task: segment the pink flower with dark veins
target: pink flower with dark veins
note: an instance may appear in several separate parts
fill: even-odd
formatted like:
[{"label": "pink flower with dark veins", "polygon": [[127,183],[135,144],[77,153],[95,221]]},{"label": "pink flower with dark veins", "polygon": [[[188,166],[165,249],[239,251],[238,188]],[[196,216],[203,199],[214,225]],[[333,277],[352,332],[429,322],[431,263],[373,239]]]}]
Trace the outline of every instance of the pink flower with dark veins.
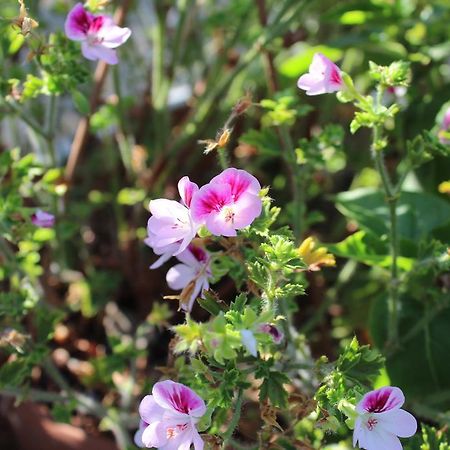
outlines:
[{"label": "pink flower with dark veins", "polygon": [[262,202],[259,194],[261,187],[257,179],[244,170],[229,168],[211,180],[210,183],[202,187],[193,195],[192,200],[191,209],[194,220],[200,223],[205,224],[207,229],[214,235],[233,236],[237,235],[236,230],[241,229],[249,225],[261,214],[262,206]]},{"label": "pink flower with dark veins", "polygon": [[183,177],[178,184],[179,191],[182,203],[173,200],[161,199],[151,200],[149,208],[152,215],[148,221],[147,228],[148,236],[144,241],[146,245],[150,246],[153,250],[160,258],[153,264],[149,267],[152,269],[159,267],[171,257],[179,254],[184,251],[195,236],[200,225],[193,221],[189,207],[191,203],[192,196],[198,190],[198,186],[190,181],[188,177]]},{"label": "pink flower with dark veins", "polygon": [[207,251],[202,247],[190,244],[183,252],[176,256],[180,263],[174,266],[167,272],[166,279],[169,287],[174,290],[182,290],[192,282],[194,283],[193,289],[187,302],[181,302],[180,305],[183,310],[187,312],[191,311],[194,302],[199,295],[202,295],[202,292],[209,289],[209,280],[212,276],[210,265],[210,257]]},{"label": "pink flower with dark veins", "polygon": [[81,3],[77,3],[68,14],[65,24],[65,32],[68,38],[75,41],[81,41],[82,55],[89,60],[102,60],[109,64],[117,64],[118,60],[116,52],[114,49],[126,42],[131,34],[130,28],[123,28],[116,25],[111,17],[104,15],[95,15],[86,10]]},{"label": "pink flower with dark veins", "polygon": [[139,447],[154,448],[161,450],[189,450],[193,444],[195,450],[203,450],[204,443],[197,430],[196,425],[206,411],[206,406],[204,402],[193,390],[182,384],[167,380],[154,384],[151,395],[145,396],[140,403],[139,412],[141,419],[140,427],[135,436],[135,442]]},{"label": "pink flower with dark veins", "polygon": [[365,395],[356,407],[358,418],[356,419],[353,437],[353,446],[368,450],[402,450],[402,445],[398,437],[404,438],[413,436],[416,432],[417,428],[417,421],[410,413],[400,408],[404,405],[405,398],[401,390],[396,387],[383,387],[383,388],[372,391]]},{"label": "pink flower with dark veins", "polygon": [[321,53],[316,53],[309,68],[309,72],[301,76],[298,81],[297,85],[300,89],[305,90],[307,95],[316,95],[335,92],[341,90],[344,85],[339,67]]},{"label": "pink flower with dark veins", "polygon": [[43,211],[39,209],[31,216],[31,221],[35,226],[43,228],[51,228],[54,226],[55,222],[55,216],[52,214]]}]

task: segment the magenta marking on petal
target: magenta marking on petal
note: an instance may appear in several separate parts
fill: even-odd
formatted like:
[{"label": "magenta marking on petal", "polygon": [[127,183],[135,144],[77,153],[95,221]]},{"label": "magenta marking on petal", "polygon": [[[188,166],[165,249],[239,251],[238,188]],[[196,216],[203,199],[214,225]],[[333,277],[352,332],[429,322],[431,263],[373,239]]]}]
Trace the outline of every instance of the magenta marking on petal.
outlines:
[{"label": "magenta marking on petal", "polygon": [[331,69],[330,77],[330,81],[335,84],[340,85],[342,84],[342,78],[339,70],[334,64],[333,67]]},{"label": "magenta marking on petal", "polygon": [[163,391],[166,397],[170,402],[175,410],[185,414],[189,414],[191,410],[196,409],[201,403],[196,397],[191,390],[179,384],[175,386],[170,391],[165,389]]},{"label": "magenta marking on petal", "polygon": [[189,251],[193,254],[197,261],[204,263],[206,263],[208,259],[208,255],[207,253],[202,247],[190,244],[188,247]]},{"label": "magenta marking on petal", "polygon": [[88,32],[94,34],[98,33],[103,26],[104,22],[105,21],[103,16],[95,16],[91,22],[89,26]]},{"label": "magenta marking on petal", "polygon": [[221,185],[217,184],[216,185],[210,184],[202,187],[198,192],[194,194],[191,205],[194,219],[198,219],[208,215],[211,213],[215,213],[220,212],[225,205],[232,203],[230,188],[229,186],[225,184]]},{"label": "magenta marking on petal", "polygon": [[250,174],[244,170],[234,168],[230,168],[223,171],[222,173],[215,177],[211,181],[212,184],[219,183],[229,184],[230,188],[233,201],[237,201],[245,192],[250,191],[254,194],[258,194],[260,187],[258,180]]},{"label": "magenta marking on petal", "polygon": [[91,25],[93,17],[90,13],[87,12],[81,4],[77,4],[69,14],[69,18],[71,26],[75,28],[79,31],[87,34]]},{"label": "magenta marking on petal", "polygon": [[363,409],[370,413],[379,413],[391,410],[396,407],[403,405],[403,400],[396,395],[392,387],[386,387],[370,392],[364,396],[362,403]]},{"label": "magenta marking on petal", "polygon": [[193,195],[199,190],[199,188],[197,184],[190,181],[189,177],[185,176],[185,177],[181,178],[178,184],[178,189],[183,202],[188,207],[190,207]]}]

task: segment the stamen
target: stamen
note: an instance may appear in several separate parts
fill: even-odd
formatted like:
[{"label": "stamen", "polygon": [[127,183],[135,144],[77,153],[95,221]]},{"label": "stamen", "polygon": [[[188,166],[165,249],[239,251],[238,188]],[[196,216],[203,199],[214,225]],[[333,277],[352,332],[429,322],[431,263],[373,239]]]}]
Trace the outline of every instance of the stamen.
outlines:
[{"label": "stamen", "polygon": [[370,417],[366,424],[369,431],[372,431],[375,427],[377,425],[378,421],[376,418],[372,417]]}]

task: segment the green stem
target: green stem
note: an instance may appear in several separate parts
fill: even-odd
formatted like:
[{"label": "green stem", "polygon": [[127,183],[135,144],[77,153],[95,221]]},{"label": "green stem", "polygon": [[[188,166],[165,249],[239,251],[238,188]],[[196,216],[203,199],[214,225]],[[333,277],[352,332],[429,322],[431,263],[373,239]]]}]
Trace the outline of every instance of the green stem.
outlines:
[{"label": "green stem", "polygon": [[167,101],[170,86],[167,75],[165,72],[164,58],[166,45],[166,28],[167,6],[163,4],[156,6],[156,22],[153,32],[153,55],[152,78],[152,104],[154,117],[153,118],[156,146],[160,152],[164,151],[168,134],[169,126],[169,118]]},{"label": "green stem", "polygon": [[223,147],[218,147],[217,150],[218,161],[221,168],[223,170],[227,169],[230,165],[230,163],[229,158],[227,153],[227,149]]},{"label": "green stem", "polygon": [[391,180],[386,168],[383,156],[383,152],[377,147],[381,132],[381,126],[375,126],[373,134],[373,142],[372,151],[377,171],[380,175],[389,211],[389,235],[391,263],[391,268],[388,303],[388,345],[395,346],[398,340],[398,302],[399,292],[398,287],[399,283],[398,276],[398,241],[397,218],[397,207],[398,195],[392,186]]},{"label": "green stem", "polygon": [[35,121],[25,113],[15,103],[11,102],[2,102],[3,106],[5,106],[7,110],[11,113],[16,115],[25,123],[37,134],[46,140],[48,139],[46,132],[43,128],[41,124],[40,124]]},{"label": "green stem", "polygon": [[46,115],[46,135],[47,151],[49,156],[50,162],[52,166],[56,166],[56,153],[54,143],[54,133],[56,122],[56,96],[51,94],[48,98],[48,103]]},{"label": "green stem", "polygon": [[292,190],[294,211],[293,214],[293,229],[297,242],[300,241],[305,229],[306,196],[305,187],[303,180],[303,172],[297,163],[297,158],[294,145],[290,134],[286,126],[279,126],[279,134],[281,138],[283,149],[284,150],[283,154],[288,171]]},{"label": "green stem", "polygon": [[237,399],[234,408],[234,412],[231,420],[228,426],[227,430],[223,435],[223,444],[222,449],[226,449],[227,445],[231,442],[233,434],[239,422],[241,414],[242,405],[244,398],[243,388],[241,388],[238,393]]}]

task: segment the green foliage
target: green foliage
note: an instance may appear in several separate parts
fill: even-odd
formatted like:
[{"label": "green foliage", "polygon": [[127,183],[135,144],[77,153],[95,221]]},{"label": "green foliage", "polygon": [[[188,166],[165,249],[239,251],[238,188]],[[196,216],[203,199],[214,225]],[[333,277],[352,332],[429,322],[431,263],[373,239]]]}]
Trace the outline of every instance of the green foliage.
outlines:
[{"label": "green foliage", "polygon": [[433,427],[423,424],[420,431],[416,435],[413,439],[411,439],[405,447],[406,450],[450,450],[450,437],[449,433],[445,429],[439,430]]},{"label": "green foliage", "polygon": [[273,371],[266,365],[259,367],[255,374],[256,378],[263,378],[263,382],[260,388],[259,398],[261,403],[268,399],[269,399],[272,405],[276,407],[284,408],[287,406],[288,394],[284,386],[284,385],[289,383],[290,379],[287,375],[278,371]]},{"label": "green foliage", "polygon": [[267,111],[263,116],[261,120],[263,127],[270,127],[283,125],[292,126],[297,118],[307,115],[312,109],[312,107],[308,105],[298,105],[296,98],[289,93],[277,93],[274,99],[262,99],[259,105]]},{"label": "green foliage", "polygon": [[75,102],[82,110],[86,110],[86,106],[82,106],[81,94],[78,91],[79,87],[87,80],[88,74],[87,70],[79,61],[79,52],[75,43],[68,40],[61,32],[50,35],[48,43],[42,51],[35,57],[39,59],[40,65],[40,75],[28,74],[23,84],[23,89],[20,101],[24,102],[40,95],[59,95],[68,92],[73,92]]},{"label": "green foliage", "polygon": [[401,86],[409,87],[411,76],[410,63],[405,61],[396,61],[387,66],[380,66],[371,61],[370,60],[369,66],[370,70],[369,71],[370,76],[379,83],[382,87]]},{"label": "green foliage", "polygon": [[322,385],[317,392],[315,397],[320,407],[326,410],[332,415],[338,414],[340,404],[345,406],[345,401],[355,404],[358,399],[367,391],[371,389],[376,378],[384,363],[384,358],[375,350],[370,349],[368,345],[360,346],[356,338],[353,338],[351,342],[343,348],[340,355],[333,368],[325,375]]},{"label": "green foliage", "polygon": [[[412,244],[424,238],[430,237],[441,228],[447,227],[450,222],[450,205],[444,200],[434,195],[423,192],[402,192],[399,199],[398,210],[398,230],[400,238]],[[363,188],[337,194],[336,203],[340,212],[350,219],[355,220],[362,229],[376,237],[381,238],[388,234],[388,208],[385,204],[382,193],[368,188]]]},{"label": "green foliage", "polygon": [[[392,263],[392,258],[389,254],[389,250],[386,242],[365,231],[358,231],[339,243],[328,246],[330,251],[337,256],[355,260],[370,266],[376,266],[385,268],[389,268]],[[406,257],[399,257],[397,260],[398,267],[403,270],[408,271],[413,267],[414,259]]]}]

